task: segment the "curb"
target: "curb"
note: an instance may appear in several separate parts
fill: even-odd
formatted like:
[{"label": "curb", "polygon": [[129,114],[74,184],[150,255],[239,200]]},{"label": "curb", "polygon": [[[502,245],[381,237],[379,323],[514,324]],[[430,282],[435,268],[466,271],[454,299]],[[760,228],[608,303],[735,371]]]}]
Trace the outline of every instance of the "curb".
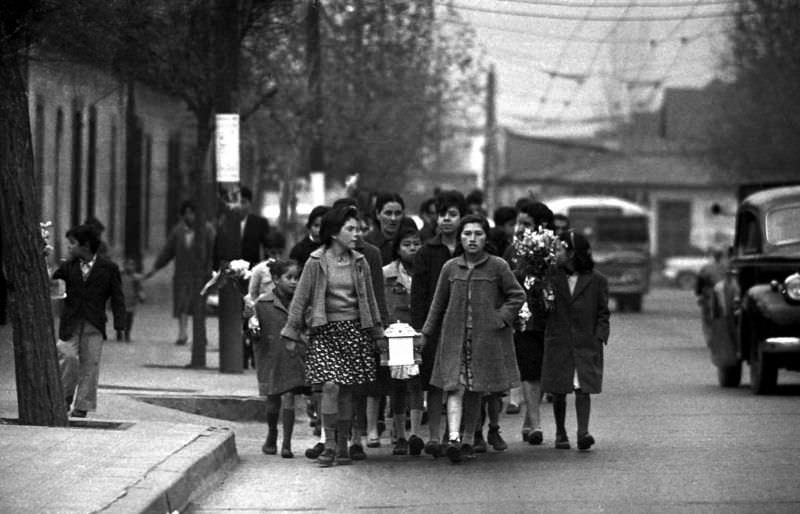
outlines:
[{"label": "curb", "polygon": [[219,483],[225,471],[232,469],[238,462],[239,458],[236,447],[234,434],[230,429],[212,427],[207,429],[191,442],[148,471],[143,479],[129,488],[125,493],[99,512],[127,514],[134,512],[152,514],[159,514],[179,512],[187,507],[191,499]]}]

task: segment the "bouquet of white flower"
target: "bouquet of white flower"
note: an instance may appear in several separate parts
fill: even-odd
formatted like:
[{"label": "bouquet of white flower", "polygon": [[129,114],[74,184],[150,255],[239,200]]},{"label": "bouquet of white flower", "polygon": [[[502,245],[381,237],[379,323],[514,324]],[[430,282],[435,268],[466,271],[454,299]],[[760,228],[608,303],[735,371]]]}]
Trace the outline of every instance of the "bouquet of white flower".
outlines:
[{"label": "bouquet of white flower", "polygon": [[[526,325],[535,310],[532,305],[528,305],[531,300],[544,302],[544,308],[546,312],[551,308],[554,298],[553,290],[547,279],[547,270],[555,261],[558,253],[563,245],[553,231],[540,226],[535,229],[526,228],[514,235],[512,261],[519,274],[524,278],[522,285],[528,293],[529,301],[524,304],[519,313],[521,321]],[[531,298],[531,293],[541,290],[542,299]]]}]

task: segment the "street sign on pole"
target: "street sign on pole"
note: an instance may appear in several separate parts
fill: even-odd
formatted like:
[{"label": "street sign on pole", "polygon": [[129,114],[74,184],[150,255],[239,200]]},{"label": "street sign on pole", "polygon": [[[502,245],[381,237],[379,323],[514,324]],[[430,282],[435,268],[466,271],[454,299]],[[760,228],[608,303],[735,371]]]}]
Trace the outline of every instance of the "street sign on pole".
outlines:
[{"label": "street sign on pole", "polygon": [[217,181],[224,183],[237,183],[240,181],[239,128],[239,114],[217,114],[215,118],[216,125],[215,137],[216,149],[216,167]]}]

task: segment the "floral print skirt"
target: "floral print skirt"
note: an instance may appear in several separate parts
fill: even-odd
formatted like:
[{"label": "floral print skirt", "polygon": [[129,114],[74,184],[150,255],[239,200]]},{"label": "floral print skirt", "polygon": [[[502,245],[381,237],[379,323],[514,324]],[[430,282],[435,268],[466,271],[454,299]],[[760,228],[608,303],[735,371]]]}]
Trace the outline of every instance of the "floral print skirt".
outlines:
[{"label": "floral print skirt", "polygon": [[376,365],[374,344],[367,331],[362,329],[358,320],[349,320],[329,323],[317,329],[310,339],[310,343],[306,361],[306,379],[309,384],[316,384],[330,382],[342,385],[360,385],[376,381]]},{"label": "floral print skirt", "polygon": [[472,345],[471,330],[468,330],[462,348],[462,356],[461,369],[459,377],[459,382],[464,386],[466,390],[471,391],[473,386],[474,380],[472,365]]}]

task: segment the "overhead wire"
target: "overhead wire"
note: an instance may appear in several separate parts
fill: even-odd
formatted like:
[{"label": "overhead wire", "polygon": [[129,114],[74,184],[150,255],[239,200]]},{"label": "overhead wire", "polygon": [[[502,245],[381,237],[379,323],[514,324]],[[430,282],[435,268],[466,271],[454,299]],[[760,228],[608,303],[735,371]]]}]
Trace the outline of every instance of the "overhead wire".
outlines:
[{"label": "overhead wire", "polygon": [[[593,5],[585,2],[558,0],[495,0],[505,3],[521,4],[531,6],[574,8],[581,8],[591,6],[599,8],[620,8],[628,6],[628,2],[618,1],[613,1],[601,2]],[[673,8],[690,7],[694,4],[693,0],[676,1],[664,0],[657,0],[654,2],[638,2],[636,7],[643,8]],[[736,4],[736,0],[703,0],[703,6],[711,6],[724,5],[731,6]]]},{"label": "overhead wire", "polygon": [[[447,6],[454,9],[471,12],[477,12],[507,16],[513,16],[527,18],[533,18],[559,20],[567,20],[578,21],[585,19],[578,15],[568,14],[522,11],[512,11],[481,7],[467,6],[450,2]],[[586,22],[633,22],[656,21],[666,21],[679,20],[684,16],[680,15],[655,15],[622,17],[618,16],[592,16],[585,18]],[[729,18],[733,16],[733,13],[729,11],[717,11],[709,13],[697,13],[693,15],[691,19],[724,18]]]},{"label": "overhead wire", "polygon": [[[544,99],[540,103],[537,109],[535,117],[538,117],[546,102],[546,99],[550,92],[556,75],[550,74],[547,86],[544,95],[540,98]],[[557,60],[556,69],[560,68],[561,64],[569,46],[573,41],[569,38],[562,46]],[[571,37],[579,33],[585,21],[579,21],[572,29],[569,37]],[[587,7],[585,13],[585,17],[589,16],[591,12],[591,7]],[[593,1],[594,4],[596,0]]]}]

